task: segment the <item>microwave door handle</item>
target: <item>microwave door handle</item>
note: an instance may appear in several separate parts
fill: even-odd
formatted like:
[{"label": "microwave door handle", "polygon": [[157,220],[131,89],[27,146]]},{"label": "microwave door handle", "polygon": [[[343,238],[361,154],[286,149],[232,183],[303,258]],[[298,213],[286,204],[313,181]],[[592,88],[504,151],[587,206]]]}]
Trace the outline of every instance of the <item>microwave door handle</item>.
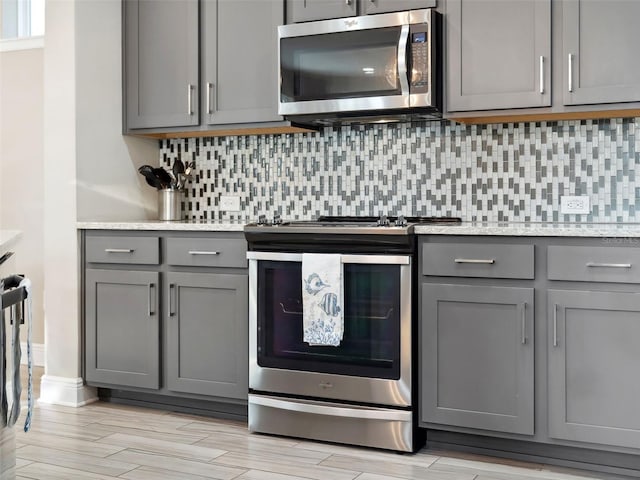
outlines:
[{"label": "microwave door handle", "polygon": [[401,88],[401,92],[403,96],[407,96],[409,93],[408,68],[407,63],[407,54],[409,31],[409,25],[402,25],[398,46],[397,60],[398,72]]}]

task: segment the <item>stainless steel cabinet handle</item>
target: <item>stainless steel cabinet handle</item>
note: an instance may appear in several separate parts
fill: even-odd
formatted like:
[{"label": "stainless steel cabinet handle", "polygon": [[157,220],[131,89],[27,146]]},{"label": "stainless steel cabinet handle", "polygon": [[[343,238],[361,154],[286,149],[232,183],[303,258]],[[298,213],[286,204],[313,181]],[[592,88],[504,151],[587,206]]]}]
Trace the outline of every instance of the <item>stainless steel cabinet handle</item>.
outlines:
[{"label": "stainless steel cabinet handle", "polygon": [[221,252],[213,251],[189,251],[188,253],[191,255],[219,255],[220,253]]},{"label": "stainless steel cabinet handle", "polygon": [[192,100],[193,86],[192,84],[188,84],[188,96],[187,94],[188,107],[187,112],[188,110],[188,115],[193,115],[193,104]]},{"label": "stainless steel cabinet handle", "polygon": [[155,315],[155,307],[156,299],[155,290],[155,286],[154,282],[149,284],[148,312],[149,316],[151,316]]},{"label": "stainless steel cabinet handle", "polygon": [[130,249],[110,248],[106,248],[105,251],[107,253],[133,253],[134,251],[134,249]]},{"label": "stainless steel cabinet handle", "polygon": [[525,301],[522,306],[521,328],[521,342],[522,344],[526,344],[526,309],[527,304]]},{"label": "stainless steel cabinet handle", "polygon": [[211,104],[212,93],[214,86],[214,84],[210,82],[207,82],[206,87],[207,93],[206,95],[207,113],[210,114],[214,113],[214,109]]},{"label": "stainless steel cabinet handle", "polygon": [[544,94],[545,90],[544,85],[545,81],[544,68],[544,56],[540,56],[540,62],[539,71],[540,79],[539,77],[540,88],[539,90],[540,94]]},{"label": "stainless steel cabinet handle", "polygon": [[557,304],[554,304],[553,317],[553,346],[556,347],[558,346],[557,327]]},{"label": "stainless steel cabinet handle", "polygon": [[175,284],[170,284],[169,287],[169,316],[171,317],[175,315],[174,294],[175,296]]},{"label": "stainless steel cabinet handle", "polygon": [[571,54],[568,54],[568,91],[573,93],[573,54],[569,53]]},{"label": "stainless steel cabinet handle", "polygon": [[454,261],[455,263],[466,264],[495,264],[495,259],[475,259],[459,258],[455,258]]},{"label": "stainless steel cabinet handle", "polygon": [[351,0],[345,0],[346,5],[349,6],[351,5]]},{"label": "stainless steel cabinet handle", "polygon": [[587,268],[588,267],[609,268],[632,268],[632,264],[628,263],[603,263],[593,262],[590,262],[586,263]]},{"label": "stainless steel cabinet handle", "polygon": [[407,54],[409,30],[409,25],[403,25],[401,28],[401,32],[398,45],[397,60],[397,69],[401,87],[401,91],[403,95],[407,95],[409,91],[408,71],[406,57],[407,59]]}]

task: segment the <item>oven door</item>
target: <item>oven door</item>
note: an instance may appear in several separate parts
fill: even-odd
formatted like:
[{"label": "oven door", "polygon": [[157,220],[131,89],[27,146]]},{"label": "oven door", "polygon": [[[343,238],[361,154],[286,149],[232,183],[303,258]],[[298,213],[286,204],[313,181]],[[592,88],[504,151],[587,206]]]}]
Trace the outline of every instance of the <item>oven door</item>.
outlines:
[{"label": "oven door", "polygon": [[407,255],[343,255],[344,309],[344,337],[339,347],[311,346],[303,341],[301,253],[249,252],[250,297],[249,326],[250,333],[249,374],[249,386],[252,391],[284,394],[313,398],[333,399],[382,405],[411,406],[411,257]]}]

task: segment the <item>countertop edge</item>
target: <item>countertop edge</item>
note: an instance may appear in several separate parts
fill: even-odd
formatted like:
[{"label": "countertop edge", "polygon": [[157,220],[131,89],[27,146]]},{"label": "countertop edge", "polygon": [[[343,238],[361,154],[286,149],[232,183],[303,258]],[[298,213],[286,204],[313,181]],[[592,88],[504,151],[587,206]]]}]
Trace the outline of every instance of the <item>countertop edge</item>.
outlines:
[{"label": "countertop edge", "polygon": [[640,238],[640,224],[558,224],[554,223],[544,224],[479,224],[463,224],[456,225],[424,225],[416,226],[414,232],[419,235],[486,236],[542,237],[579,237],[602,238]]},{"label": "countertop edge", "polygon": [[[545,237],[623,238],[640,238],[640,224],[623,223],[599,224],[525,223],[486,223],[464,222],[456,225],[417,225],[414,230],[417,235],[485,236]],[[143,231],[244,232],[244,223],[221,222],[217,223],[166,222],[158,221],[83,221],[76,224],[78,230],[120,230]]]},{"label": "countertop edge", "polygon": [[220,232],[242,232],[244,228],[244,223],[200,223],[178,222],[144,221],[130,221],[115,222],[97,221],[93,222],[83,221],[76,224],[77,229],[82,230],[120,230],[143,231],[197,231]]}]

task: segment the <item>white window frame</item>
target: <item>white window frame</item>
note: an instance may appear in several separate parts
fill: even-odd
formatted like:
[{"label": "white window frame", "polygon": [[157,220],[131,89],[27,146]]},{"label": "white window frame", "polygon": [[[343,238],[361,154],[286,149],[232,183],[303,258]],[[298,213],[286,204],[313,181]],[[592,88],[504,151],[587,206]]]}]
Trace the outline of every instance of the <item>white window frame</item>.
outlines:
[{"label": "white window frame", "polygon": [[[44,47],[44,38],[41,34],[36,36],[32,35],[33,21],[37,19],[40,25],[34,26],[40,30],[44,30],[44,12],[34,12],[34,8],[39,8],[44,9],[44,0],[0,0],[0,18],[4,17],[2,10],[8,2],[12,2],[12,17],[11,21],[15,22],[15,26],[17,31],[17,37],[9,38],[0,38],[0,52],[38,48]],[[1,21],[4,23],[5,19]]]}]

